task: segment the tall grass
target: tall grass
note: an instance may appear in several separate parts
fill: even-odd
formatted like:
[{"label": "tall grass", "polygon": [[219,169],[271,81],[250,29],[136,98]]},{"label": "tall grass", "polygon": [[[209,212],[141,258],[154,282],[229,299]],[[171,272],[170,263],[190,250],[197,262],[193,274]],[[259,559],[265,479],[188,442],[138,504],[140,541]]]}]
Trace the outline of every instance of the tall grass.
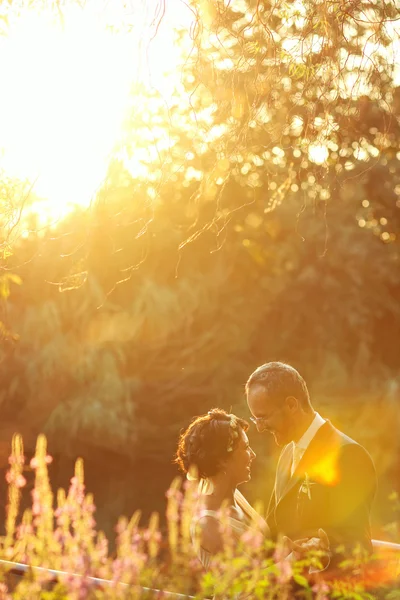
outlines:
[{"label": "tall grass", "polygon": [[[343,566],[347,569],[340,575],[324,579],[319,575],[309,576],[309,567],[321,565],[320,556],[315,554],[294,563],[288,560],[283,546],[263,539],[256,530],[248,530],[239,541],[231,535],[222,510],[221,523],[225,533],[225,547],[223,553],[215,557],[208,573],[204,572],[194,552],[190,535],[190,525],[197,496],[196,484],[175,479],[167,492],[167,529],[160,531],[158,515],[154,513],[147,524],[141,523],[139,511],[129,519],[121,517],[116,526],[116,550],[111,553],[105,535],[96,529],[94,497],[85,491],[83,461],[78,458],[68,491],[60,490],[54,495],[49,481],[48,466],[52,459],[47,452],[46,438],[42,435],[38,438],[34,458],[26,465],[21,436],[14,435],[7,476],[8,498],[5,535],[0,541],[0,559],[10,561],[62,572],[55,581],[51,571],[32,568],[19,578],[11,577],[11,563],[2,563],[0,570],[0,599],[41,599],[50,600],[96,598],[112,599],[161,598],[164,594],[155,590],[165,590],[194,595],[198,598],[259,598],[288,600],[292,598],[352,598],[356,600],[371,598],[399,598],[400,582],[394,583],[395,573],[377,563],[367,562],[360,552]],[[31,507],[21,514],[21,496],[26,483],[25,474],[29,469],[35,473]],[[99,578],[108,582],[99,582],[92,578]]]}]

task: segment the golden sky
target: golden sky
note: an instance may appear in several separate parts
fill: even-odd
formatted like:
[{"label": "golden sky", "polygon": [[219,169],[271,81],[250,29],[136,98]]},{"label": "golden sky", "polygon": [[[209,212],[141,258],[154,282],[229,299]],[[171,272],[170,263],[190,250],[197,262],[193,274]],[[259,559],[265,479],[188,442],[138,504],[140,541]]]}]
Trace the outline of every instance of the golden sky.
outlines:
[{"label": "golden sky", "polygon": [[10,14],[8,34],[0,37],[0,56],[2,67],[2,92],[0,96],[0,169],[8,176],[34,181],[34,193],[45,200],[35,206],[43,221],[61,218],[74,205],[88,205],[105,177],[110,156],[119,137],[133,85],[138,82],[148,88],[154,88],[167,97],[179,82],[179,71],[175,68],[182,59],[182,51],[174,41],[174,29],[182,26],[189,32],[192,14],[181,0],[169,0],[165,3],[153,0],[137,0],[133,2],[88,0],[83,9],[73,2],[66,4],[61,16],[53,11],[24,8],[18,15]]}]

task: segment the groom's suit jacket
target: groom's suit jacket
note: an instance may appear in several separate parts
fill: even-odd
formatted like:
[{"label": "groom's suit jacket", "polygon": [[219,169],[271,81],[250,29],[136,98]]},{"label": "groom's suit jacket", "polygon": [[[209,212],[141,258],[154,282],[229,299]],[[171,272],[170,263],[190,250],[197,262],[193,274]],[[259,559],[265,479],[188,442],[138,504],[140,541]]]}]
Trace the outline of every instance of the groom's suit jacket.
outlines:
[{"label": "groom's suit jacket", "polygon": [[318,535],[318,528],[324,529],[329,538],[332,551],[341,544],[349,550],[358,543],[368,550],[372,550],[370,524],[370,509],[376,490],[376,473],[371,457],[362,446],[332,426],[327,420],[314,436],[292,476],[291,471],[293,448],[291,443],[283,448],[278,463],[274,490],[269,505],[267,521],[274,539],[283,534],[294,540]]}]

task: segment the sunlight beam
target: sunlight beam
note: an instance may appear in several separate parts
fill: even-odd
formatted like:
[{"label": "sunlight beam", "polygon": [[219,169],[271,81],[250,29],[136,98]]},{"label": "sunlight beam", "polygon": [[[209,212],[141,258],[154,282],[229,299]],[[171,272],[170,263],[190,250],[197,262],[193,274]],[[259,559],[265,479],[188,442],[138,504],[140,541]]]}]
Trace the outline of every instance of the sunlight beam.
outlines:
[{"label": "sunlight beam", "polygon": [[160,95],[169,95],[180,80],[174,67],[183,51],[175,44],[173,6],[178,0],[169,1],[169,13],[160,12],[161,2],[144,3],[153,9],[137,10],[144,4],[139,1],[135,6],[115,0],[101,3],[97,0],[85,4],[84,9],[72,2],[63,9],[62,20],[56,19],[52,11],[25,9],[12,21],[8,35],[0,39],[0,55],[2,59],[2,93],[0,97],[0,167],[8,176],[35,182],[34,193],[41,201],[34,202],[41,221],[61,219],[74,206],[88,206],[106,175],[110,157],[120,136],[127,109],[132,103],[130,96],[134,83],[157,90]]}]

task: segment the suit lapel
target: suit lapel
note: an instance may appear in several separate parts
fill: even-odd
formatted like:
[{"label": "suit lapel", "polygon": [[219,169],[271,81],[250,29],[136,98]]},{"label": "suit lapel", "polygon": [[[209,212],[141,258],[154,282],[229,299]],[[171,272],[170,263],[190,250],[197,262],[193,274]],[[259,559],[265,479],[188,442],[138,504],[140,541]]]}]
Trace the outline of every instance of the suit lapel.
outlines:
[{"label": "suit lapel", "polygon": [[304,479],[306,473],[312,477],[317,473],[324,475],[323,470],[325,461],[330,461],[333,453],[335,459],[336,458],[338,446],[335,434],[335,429],[328,420],[320,428],[310,443],[298,465],[292,477],[291,478],[289,469],[289,478],[283,488],[279,497],[277,497],[277,503],[290,492],[299,481]]},{"label": "suit lapel", "polygon": [[292,445],[290,442],[283,450],[281,454],[279,459],[276,473],[275,490],[276,504],[279,502],[284,492],[285,488],[287,484],[290,479],[290,472],[292,461],[293,452],[292,451]]},{"label": "suit lapel", "polygon": [[296,470],[293,475],[294,476],[289,476],[289,478],[286,483],[286,484],[282,490],[281,497],[280,495],[279,501],[288,494],[289,491],[297,484],[301,477],[300,472],[300,466],[302,461],[301,460]]}]

